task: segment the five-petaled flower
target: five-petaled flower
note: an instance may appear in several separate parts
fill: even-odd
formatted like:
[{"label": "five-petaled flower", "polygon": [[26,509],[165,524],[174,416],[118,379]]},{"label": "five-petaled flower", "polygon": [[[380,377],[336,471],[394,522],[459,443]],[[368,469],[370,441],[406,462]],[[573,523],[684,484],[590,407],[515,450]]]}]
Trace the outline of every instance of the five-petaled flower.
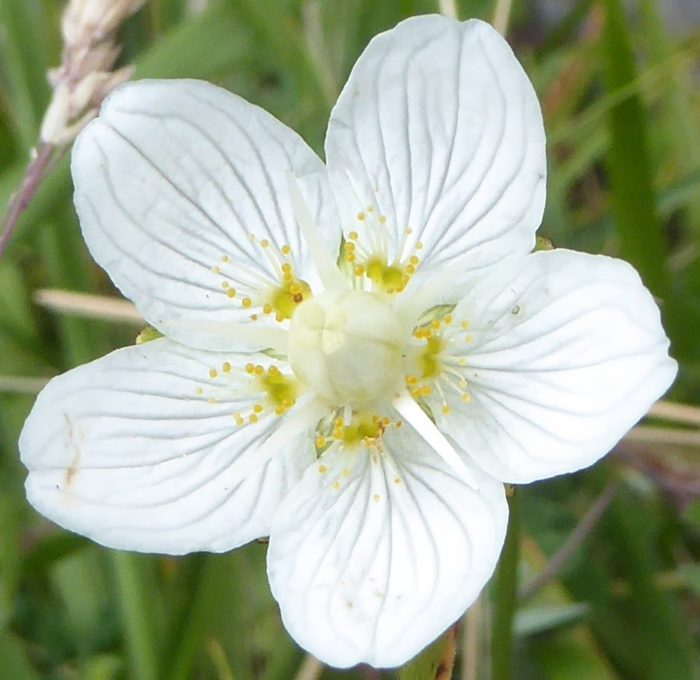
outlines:
[{"label": "five-petaled flower", "polygon": [[580,469],[602,457],[668,387],[676,374],[656,305],[633,269],[621,260],[560,250],[532,253],[545,199],[545,141],[540,110],[533,88],[505,41],[487,24],[427,16],[407,20],[373,39],[355,66],[330,118],[325,165],[296,134],[264,111],[217,87],[198,81],[144,81],[121,86],[75,143],[72,166],[77,210],[90,251],[163,338],[120,350],[56,378],[42,391],[21,435],[29,501],[52,521],[114,548],[175,554],[227,550],[269,534],[268,575],[287,630],[303,647],[331,665],[395,666],[408,660],[464,612],[491,576],[504,540],[507,514],[503,482],[522,483]]}]

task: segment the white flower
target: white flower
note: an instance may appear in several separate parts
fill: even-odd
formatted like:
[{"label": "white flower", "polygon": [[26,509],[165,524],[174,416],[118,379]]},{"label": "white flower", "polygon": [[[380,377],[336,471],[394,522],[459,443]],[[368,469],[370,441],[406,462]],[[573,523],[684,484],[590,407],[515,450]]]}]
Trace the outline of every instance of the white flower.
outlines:
[{"label": "white flower", "polygon": [[122,86],[106,100],[100,116],[81,133],[72,156],[76,206],[90,251],[163,338],[119,351],[54,379],[38,398],[20,440],[30,502],[44,515],[109,547],[177,554],[200,550],[224,551],[269,533],[268,572],[286,627],[302,646],[331,665],[393,666],[405,662],[461,615],[477,596],[494,569],[504,539],[507,511],[502,482],[526,482],[580,469],[602,457],[668,387],[676,374],[656,305],[632,268],[620,260],[559,250],[531,253],[545,198],[545,142],[540,110],[528,79],[503,39],[485,23],[425,16],[408,20],[374,39],[357,62],[331,116],[326,143],[327,168],[296,134],[256,106],[209,84],[193,81],[144,81]]}]

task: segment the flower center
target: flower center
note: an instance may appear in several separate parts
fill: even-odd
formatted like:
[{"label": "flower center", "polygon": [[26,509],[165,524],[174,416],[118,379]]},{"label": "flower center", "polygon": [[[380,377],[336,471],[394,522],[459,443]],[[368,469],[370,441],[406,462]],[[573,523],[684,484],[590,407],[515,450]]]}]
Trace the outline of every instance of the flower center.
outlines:
[{"label": "flower center", "polygon": [[407,338],[403,326],[390,304],[375,294],[363,291],[329,290],[300,304],[292,318],[289,335],[288,358],[294,373],[320,395],[338,404],[358,404],[393,397],[400,384],[403,351]]}]

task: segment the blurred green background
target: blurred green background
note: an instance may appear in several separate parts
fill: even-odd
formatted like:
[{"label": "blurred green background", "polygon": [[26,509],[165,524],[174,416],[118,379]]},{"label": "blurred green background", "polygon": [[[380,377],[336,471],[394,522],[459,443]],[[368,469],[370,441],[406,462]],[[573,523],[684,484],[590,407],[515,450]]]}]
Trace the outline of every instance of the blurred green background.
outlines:
[{"label": "blurred green background", "polygon": [[[219,680],[395,677],[365,668],[339,672],[318,667],[285,634],[265,578],[265,545],[253,544],[223,556],[197,555],[179,559],[115,553],[60,530],[37,515],[26,503],[16,441],[41,380],[134,340],[137,327],[46,311],[34,302],[36,289],[51,288],[115,295],[110,283],[85,253],[71,201],[71,185],[65,157],[41,186],[0,265],[0,680],[214,679]],[[700,411],[671,406],[649,419],[600,464],[588,471],[517,490],[523,521],[499,580],[499,598],[486,592],[456,633],[458,647],[454,678],[553,680],[681,680],[698,677],[700,614]],[[513,0],[508,36],[538,90],[549,139],[549,200],[541,233],[560,246],[630,259],[659,300],[681,374],[667,399],[692,406],[700,404],[700,28],[694,0],[530,2]],[[372,36],[410,15],[438,11],[438,0],[152,0],[121,28],[122,63],[136,63],[136,77],[199,77],[218,83],[276,114],[321,153],[328,113],[355,59]],[[20,181],[50,94],[45,73],[60,62],[59,18],[64,4],[55,0],[0,0],[0,205],[5,206]],[[495,0],[458,1],[459,17],[493,18]],[[503,627],[514,629],[514,663],[504,665]],[[519,596],[510,605],[507,593],[516,586]],[[490,638],[503,647],[490,654]],[[404,679],[434,676],[405,672]]]}]

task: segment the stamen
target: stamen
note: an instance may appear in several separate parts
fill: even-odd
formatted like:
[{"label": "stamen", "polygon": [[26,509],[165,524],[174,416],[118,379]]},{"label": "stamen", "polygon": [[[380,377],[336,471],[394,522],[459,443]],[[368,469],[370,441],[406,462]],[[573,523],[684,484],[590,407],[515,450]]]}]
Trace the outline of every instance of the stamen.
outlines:
[{"label": "stamen", "polygon": [[290,197],[296,220],[308,247],[321,280],[326,289],[349,289],[349,283],[339,270],[330,251],[313,220],[295,178],[289,173],[288,178]]},{"label": "stamen", "polygon": [[434,423],[410,395],[407,391],[403,390],[399,396],[392,401],[393,406],[402,417],[411,424],[416,431],[425,441],[459,476],[464,482],[474,490],[478,490],[479,486],[476,480],[452,445],[438,429]]}]

